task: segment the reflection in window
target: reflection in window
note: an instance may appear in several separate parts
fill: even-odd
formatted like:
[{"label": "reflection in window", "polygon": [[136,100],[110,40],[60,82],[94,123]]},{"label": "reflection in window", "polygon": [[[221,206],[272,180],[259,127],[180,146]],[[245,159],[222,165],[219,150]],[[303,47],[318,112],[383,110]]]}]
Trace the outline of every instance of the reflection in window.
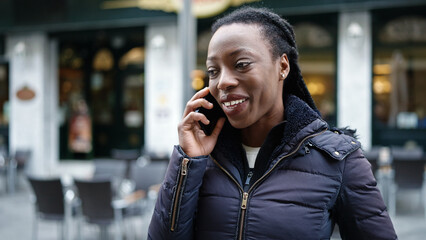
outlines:
[{"label": "reflection in window", "polygon": [[323,118],[332,125],[336,125],[335,89],[335,80],[336,68],[335,51],[333,37],[327,29],[317,24],[309,22],[303,22],[294,25],[296,39],[299,49],[299,62],[304,79],[309,90]]},{"label": "reflection in window", "polygon": [[[426,31],[416,31],[420,29],[426,29],[426,19],[417,17],[407,16],[390,21],[380,29],[377,46],[374,51],[373,82],[374,104],[374,114],[376,127],[384,127],[398,129],[426,129],[426,97],[424,93],[426,90],[426,57]],[[398,34],[394,33],[398,29]]]},{"label": "reflection in window", "polygon": [[143,74],[133,74],[128,76],[124,79],[123,98],[124,120],[125,127],[139,128],[143,126],[143,95],[144,91],[143,89],[144,79]]},{"label": "reflection in window", "polygon": [[144,64],[145,56],[145,51],[143,47],[135,47],[130,50],[125,54],[121,58],[119,64],[120,69],[125,69],[130,65],[137,65],[141,66]]},{"label": "reflection in window", "polygon": [[61,127],[67,123],[68,119],[72,110],[72,106],[76,104],[79,100],[83,98],[84,94],[84,72],[82,68],[83,64],[84,64],[83,59],[84,52],[77,47],[73,46],[62,46],[60,50],[59,61],[60,66],[59,71],[59,103],[61,111],[60,120]]},{"label": "reflection in window", "polygon": [[97,71],[111,71],[114,66],[114,58],[112,53],[108,48],[104,48],[102,49],[101,49],[95,54],[93,62],[93,69]]},{"label": "reflection in window", "polygon": [[114,124],[113,108],[115,103],[114,80],[114,72],[109,71],[107,72],[102,72],[94,71],[91,76],[91,86],[92,106],[93,112],[93,120],[95,124],[104,125],[110,125]]},{"label": "reflection in window", "polygon": [[0,64],[0,126],[8,126],[9,122],[9,88],[8,69],[8,65],[4,64]]},{"label": "reflection in window", "polygon": [[87,103],[85,97],[85,82],[84,61],[87,51],[82,47],[72,44],[61,44],[59,56],[59,84],[60,128],[60,158],[67,158],[84,159],[89,155],[92,149],[91,142],[91,122],[89,109],[86,108],[83,115],[81,111],[83,106],[87,107]]},{"label": "reflection in window", "polygon": [[[335,15],[327,16],[320,15],[315,17],[309,16],[310,21],[307,21],[305,16],[288,21],[293,24],[297,45],[299,49],[299,63],[304,79],[311,94],[323,118],[331,125],[336,125],[335,85],[336,73],[336,33],[335,33],[337,26],[334,20]],[[201,69],[205,70],[205,62],[207,55],[208,44],[212,35],[209,29],[199,32],[197,44],[197,69]]]}]

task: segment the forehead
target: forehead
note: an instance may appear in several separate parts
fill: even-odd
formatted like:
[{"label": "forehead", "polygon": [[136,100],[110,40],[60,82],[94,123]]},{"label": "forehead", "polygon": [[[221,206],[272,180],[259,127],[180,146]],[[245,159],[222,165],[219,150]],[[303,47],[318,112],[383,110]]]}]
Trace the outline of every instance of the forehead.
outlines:
[{"label": "forehead", "polygon": [[255,24],[233,23],[233,24],[221,26],[214,34],[211,39],[209,45],[208,52],[208,56],[211,57],[224,52],[225,51],[234,51],[240,48],[250,49],[254,51],[259,51],[266,55],[270,51],[264,52],[269,49],[269,42],[265,39],[261,30],[261,27]]}]

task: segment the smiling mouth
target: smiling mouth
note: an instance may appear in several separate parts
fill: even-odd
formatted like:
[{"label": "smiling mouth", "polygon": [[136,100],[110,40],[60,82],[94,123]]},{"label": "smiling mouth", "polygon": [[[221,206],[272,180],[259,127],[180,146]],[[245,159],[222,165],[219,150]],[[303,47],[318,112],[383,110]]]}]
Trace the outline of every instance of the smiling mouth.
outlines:
[{"label": "smiling mouth", "polygon": [[246,99],[237,99],[239,100],[234,100],[226,102],[221,103],[226,107],[235,107],[240,104],[246,101]]}]

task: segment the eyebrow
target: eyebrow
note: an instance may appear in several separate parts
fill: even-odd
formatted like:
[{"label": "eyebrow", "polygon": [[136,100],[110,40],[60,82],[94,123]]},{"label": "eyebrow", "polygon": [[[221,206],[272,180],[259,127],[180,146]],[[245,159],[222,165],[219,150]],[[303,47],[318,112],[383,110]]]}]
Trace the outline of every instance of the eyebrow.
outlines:
[{"label": "eyebrow", "polygon": [[[231,57],[232,57],[241,53],[247,53],[251,55],[252,55],[251,51],[247,48],[242,47],[240,48],[239,48],[233,51],[228,55]],[[206,61],[206,62],[211,61],[213,61],[217,58],[214,56],[210,57],[208,57]]]}]

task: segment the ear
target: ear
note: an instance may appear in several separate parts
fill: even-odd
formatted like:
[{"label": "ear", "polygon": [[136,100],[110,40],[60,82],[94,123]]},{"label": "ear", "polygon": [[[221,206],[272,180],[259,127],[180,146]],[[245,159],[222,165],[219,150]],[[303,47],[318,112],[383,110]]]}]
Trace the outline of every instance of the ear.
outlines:
[{"label": "ear", "polygon": [[280,58],[280,80],[285,80],[288,75],[290,71],[290,66],[288,58],[286,54],[284,53]]}]

